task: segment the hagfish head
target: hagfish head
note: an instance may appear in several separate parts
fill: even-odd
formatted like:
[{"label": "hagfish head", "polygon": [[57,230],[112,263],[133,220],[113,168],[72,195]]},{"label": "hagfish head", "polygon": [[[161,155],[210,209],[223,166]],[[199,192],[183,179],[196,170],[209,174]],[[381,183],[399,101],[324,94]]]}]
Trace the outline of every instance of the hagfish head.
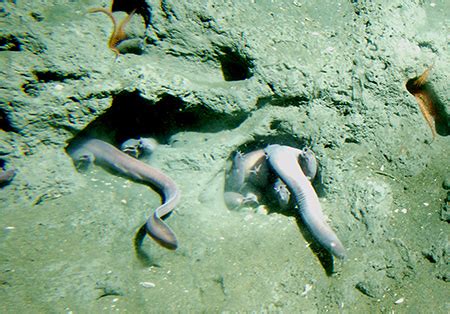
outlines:
[{"label": "hagfish head", "polygon": [[69,153],[77,170],[82,172],[87,170],[94,163],[95,159],[95,155],[90,150],[86,149],[79,149],[69,152]]},{"label": "hagfish head", "polygon": [[322,244],[324,247],[326,249],[334,256],[340,259],[345,259],[347,254],[345,248],[337,237],[334,238],[336,239],[333,239],[330,241],[326,243],[322,243]]},{"label": "hagfish head", "polygon": [[277,178],[277,179],[274,184],[273,190],[275,191],[275,195],[281,208],[284,209],[288,207],[291,198],[291,194],[289,190],[286,185],[281,179]]},{"label": "hagfish head", "polygon": [[155,139],[151,138],[141,138],[139,139],[129,139],[123,143],[120,148],[123,152],[135,158],[139,158],[142,156],[148,156],[152,154],[155,150],[158,145],[158,143]]},{"label": "hagfish head", "polygon": [[228,191],[224,193],[224,199],[225,203],[228,208],[228,209],[232,210],[240,208],[243,205],[244,201],[244,196],[241,194],[236,192],[230,191]]},{"label": "hagfish head", "polygon": [[281,148],[281,145],[277,144],[271,144],[273,145],[268,145],[264,150],[267,159],[268,159],[279,149]]},{"label": "hagfish head", "polygon": [[315,178],[318,169],[318,165],[314,152],[310,149],[306,147],[302,150],[302,152],[299,156],[299,162],[302,170],[306,177],[311,181]]}]

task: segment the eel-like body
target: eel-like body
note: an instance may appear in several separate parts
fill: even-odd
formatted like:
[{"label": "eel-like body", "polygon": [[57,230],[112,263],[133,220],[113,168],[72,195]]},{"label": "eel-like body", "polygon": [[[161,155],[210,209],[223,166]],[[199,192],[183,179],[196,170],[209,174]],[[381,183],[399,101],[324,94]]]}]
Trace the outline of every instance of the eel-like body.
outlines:
[{"label": "eel-like body", "polygon": [[[225,202],[230,210],[238,208],[242,205],[251,203],[258,204],[259,194],[256,190],[266,189],[270,181],[269,179],[270,175],[266,154],[264,149],[258,149],[245,154],[238,152],[234,155],[232,168],[228,177],[226,191],[224,195]],[[307,147],[300,151],[298,160],[304,174],[311,180],[317,175],[318,166],[314,152]],[[290,193],[285,184],[282,180],[277,179],[274,184],[273,188],[275,196],[278,201],[281,208],[286,209],[290,202]]]},{"label": "eel-like body", "polygon": [[244,154],[237,152],[233,160],[233,167],[231,171],[231,182],[230,184],[233,191],[242,191],[245,185],[249,183],[258,186],[264,186],[267,184],[268,176],[266,157],[263,149],[260,149]]},{"label": "eel-like body", "polygon": [[274,145],[269,145],[265,150],[270,165],[276,174],[285,182],[295,199],[298,209],[303,221],[311,232],[312,236],[326,249],[332,254],[339,258],[345,258],[346,254],[346,250],[334,232],[326,222],[318,197],[315,191],[307,177],[303,172],[299,164],[298,159],[303,152],[300,150],[288,146]]},{"label": "eel-like body", "polygon": [[238,152],[234,155],[232,166],[227,179],[227,183],[224,194],[224,199],[226,204],[229,209],[237,209],[246,204],[259,204],[259,193],[256,193],[255,189],[260,189],[265,187],[268,183],[268,179],[269,173],[265,153],[263,149],[259,149],[245,154]]},{"label": "eel-like body", "polygon": [[163,196],[163,204],[156,209],[146,222],[145,227],[148,234],[159,243],[163,246],[169,249],[177,249],[178,243],[175,234],[161,219],[172,211],[178,203],[180,198],[180,192],[173,180],[159,170],[148,165],[124,153],[113,146],[103,141],[96,139],[87,139],[87,140],[68,146],[68,152],[74,161],[77,168],[81,165],[94,162],[99,165],[110,169],[135,180],[146,182],[153,186],[161,192]]}]

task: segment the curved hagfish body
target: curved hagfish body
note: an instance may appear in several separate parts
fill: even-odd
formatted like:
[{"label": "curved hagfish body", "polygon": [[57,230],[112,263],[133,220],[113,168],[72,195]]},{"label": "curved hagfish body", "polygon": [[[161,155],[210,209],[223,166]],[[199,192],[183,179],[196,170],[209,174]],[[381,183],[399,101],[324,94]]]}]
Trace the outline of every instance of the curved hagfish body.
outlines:
[{"label": "curved hagfish body", "polygon": [[265,154],[263,149],[259,149],[245,154],[237,152],[233,159],[233,164],[230,172],[226,191],[224,194],[224,199],[226,204],[229,209],[236,209],[247,204],[259,204],[258,195],[254,193],[253,187],[263,187],[267,185],[268,181],[268,168]]},{"label": "curved hagfish body", "polygon": [[233,160],[233,165],[231,177],[232,180],[231,185],[233,190],[237,191],[241,191],[247,183],[253,184],[259,186],[265,186],[267,183],[268,170],[267,168],[266,157],[263,149],[260,149],[244,154],[237,152]]},{"label": "curved hagfish body", "polygon": [[93,162],[99,165],[110,169],[126,176],[132,179],[148,183],[153,186],[161,192],[163,196],[163,204],[156,209],[146,222],[145,227],[148,234],[159,243],[163,246],[169,249],[177,249],[178,243],[175,234],[164,222],[162,218],[172,212],[175,207],[178,203],[180,198],[180,192],[173,180],[159,170],[148,165],[124,153],[113,146],[103,141],[96,139],[88,139],[81,142],[72,144],[67,149],[77,168],[84,167]]},{"label": "curved hagfish body", "polygon": [[288,146],[274,145],[269,145],[265,150],[270,165],[274,171],[283,181],[287,186],[294,198],[302,219],[307,226],[314,238],[326,249],[332,254],[339,258],[345,258],[346,254],[346,250],[332,229],[326,222],[318,197],[307,176],[303,173],[302,168],[299,164],[299,157],[305,152]]},{"label": "curved hagfish body", "polygon": [[[246,153],[237,152],[233,158],[233,162],[231,170],[228,176],[226,191],[224,194],[224,199],[229,209],[237,209],[244,205],[258,205],[260,196],[268,197],[272,196],[277,199],[282,210],[287,209],[290,203],[290,193],[284,182],[278,178],[275,182],[271,182],[271,173],[264,149],[259,149]],[[304,174],[311,180],[316,176],[318,165],[313,152],[308,148],[304,148],[299,156],[298,160]],[[273,184],[273,188],[269,191],[266,189]]]}]

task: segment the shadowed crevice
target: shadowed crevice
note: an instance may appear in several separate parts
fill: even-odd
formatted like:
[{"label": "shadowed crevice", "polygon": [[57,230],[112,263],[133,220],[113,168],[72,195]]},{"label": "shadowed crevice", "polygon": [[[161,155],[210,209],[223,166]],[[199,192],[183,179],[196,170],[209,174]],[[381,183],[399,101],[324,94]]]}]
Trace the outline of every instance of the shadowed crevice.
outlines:
[{"label": "shadowed crevice", "polygon": [[219,56],[219,60],[221,67],[222,73],[225,81],[237,81],[249,79],[253,76],[253,64],[251,60],[247,57],[237,51],[232,49],[228,47],[222,47]]},{"label": "shadowed crevice", "polygon": [[87,135],[97,137],[115,145],[131,138],[148,137],[154,138],[161,143],[168,143],[171,136],[177,133],[186,131],[207,132],[217,132],[237,127],[245,118],[245,116],[234,116],[215,112],[206,107],[196,106],[191,106],[178,97],[168,94],[163,94],[158,102],[152,102],[140,96],[138,92],[126,92],[115,96],[109,109],[86,127],[77,137],[82,137]]}]

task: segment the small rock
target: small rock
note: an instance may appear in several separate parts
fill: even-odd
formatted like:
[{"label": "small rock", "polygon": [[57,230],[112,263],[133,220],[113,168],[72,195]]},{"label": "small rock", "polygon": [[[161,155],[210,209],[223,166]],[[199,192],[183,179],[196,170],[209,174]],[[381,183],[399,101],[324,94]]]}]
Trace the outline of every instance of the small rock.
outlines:
[{"label": "small rock", "polygon": [[432,263],[436,263],[439,262],[441,255],[441,253],[439,249],[437,249],[433,244],[430,248],[422,251],[422,255]]},{"label": "small rock", "polygon": [[141,282],[139,283],[142,287],[147,288],[154,288],[156,285],[154,283],[150,282]]},{"label": "small rock", "polygon": [[447,190],[450,190],[450,176],[449,176],[445,178],[442,184],[443,188]]},{"label": "small rock", "polygon": [[448,222],[450,222],[450,191],[448,191],[447,194],[446,200],[444,200],[444,204],[442,205],[441,212],[441,220]]},{"label": "small rock", "polygon": [[373,298],[381,298],[383,294],[384,291],[382,287],[380,287],[377,283],[369,281],[362,281],[358,283],[357,283],[355,287],[361,292],[366,295]]},{"label": "small rock", "polygon": [[132,39],[128,39],[123,41],[118,44],[117,48],[118,48],[121,54],[131,53],[134,54],[139,55],[143,54],[144,50],[145,47],[144,42],[141,38],[134,38]]},{"label": "small rock", "polygon": [[404,299],[403,297],[399,299],[394,302],[396,304],[400,304],[404,302],[405,301],[405,297]]}]

